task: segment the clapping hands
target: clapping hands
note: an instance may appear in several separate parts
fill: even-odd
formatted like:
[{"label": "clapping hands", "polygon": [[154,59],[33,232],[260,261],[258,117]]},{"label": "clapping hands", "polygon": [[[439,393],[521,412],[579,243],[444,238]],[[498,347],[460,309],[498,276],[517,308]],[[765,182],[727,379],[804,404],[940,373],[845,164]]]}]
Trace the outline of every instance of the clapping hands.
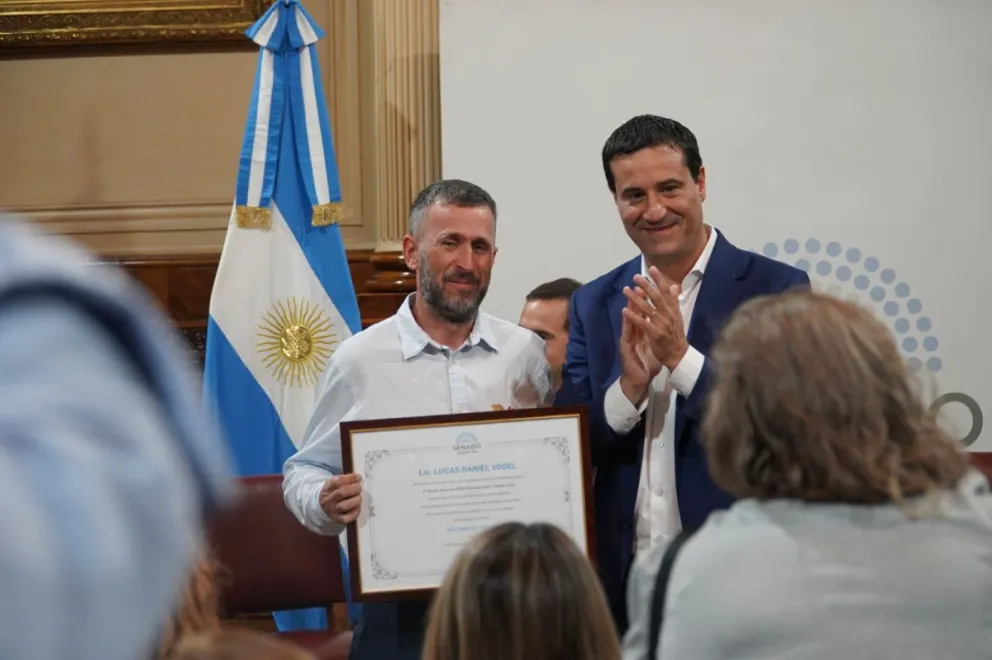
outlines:
[{"label": "clapping hands", "polygon": [[627,306],[623,311],[623,321],[620,344],[620,358],[623,372],[620,381],[623,392],[634,405],[638,405],[646,395],[651,382],[664,366],[674,371],[688,349],[688,342],[685,335],[684,322],[678,300],[680,287],[666,280],[657,268],[651,266],[649,273],[651,280],[640,275],[634,276],[634,288],[624,287],[624,293],[628,300]]}]

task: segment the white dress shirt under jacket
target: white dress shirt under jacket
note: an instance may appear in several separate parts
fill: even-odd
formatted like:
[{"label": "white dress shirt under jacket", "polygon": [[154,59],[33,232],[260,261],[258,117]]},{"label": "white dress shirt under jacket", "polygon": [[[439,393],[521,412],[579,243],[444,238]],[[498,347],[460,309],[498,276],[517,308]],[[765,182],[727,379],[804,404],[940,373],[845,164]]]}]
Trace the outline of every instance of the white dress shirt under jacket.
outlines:
[{"label": "white dress shirt under jacket", "polygon": [[343,473],[339,423],[343,421],[461,413],[550,405],[554,397],[544,343],[537,335],[510,322],[480,312],[468,340],[456,351],[435,343],[414,319],[411,309],[413,293],[395,315],[345,340],[331,358],[322,378],[316,408],[306,431],[304,445],[284,466],[284,497],[288,507],[304,526],[320,534],[337,535],[345,528],[327,517],[319,503],[320,490],[329,477]]},{"label": "white dress shirt under jacket", "polygon": [[[615,433],[625,435],[636,426],[642,414],[646,413],[644,452],[635,510],[636,520],[635,552],[640,552],[672,538],[682,529],[676,494],[674,457],[676,396],[671,395],[673,390],[684,397],[690,396],[702,370],[706,358],[690,345],[687,353],[673,371],[664,368],[652,382],[647,396],[639,407],[635,407],[622,392],[618,378],[606,392],[604,404],[606,420]],[[701,282],[716,242],[717,232],[710,227],[708,241],[694,266],[682,281],[679,303],[687,335]],[[647,263],[642,256],[642,274],[650,280]]]}]

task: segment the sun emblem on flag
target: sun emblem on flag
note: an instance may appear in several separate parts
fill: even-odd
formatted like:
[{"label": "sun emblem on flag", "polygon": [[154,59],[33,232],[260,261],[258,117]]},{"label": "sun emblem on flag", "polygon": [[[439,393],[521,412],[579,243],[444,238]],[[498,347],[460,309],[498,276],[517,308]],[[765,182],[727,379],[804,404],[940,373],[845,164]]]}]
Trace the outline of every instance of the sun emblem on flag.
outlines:
[{"label": "sun emblem on flag", "polygon": [[307,299],[290,298],[276,303],[268,311],[259,327],[259,338],[258,349],[264,364],[281,384],[293,387],[303,387],[312,386],[320,376],[337,343],[337,335],[333,331],[333,324],[321,308]]}]

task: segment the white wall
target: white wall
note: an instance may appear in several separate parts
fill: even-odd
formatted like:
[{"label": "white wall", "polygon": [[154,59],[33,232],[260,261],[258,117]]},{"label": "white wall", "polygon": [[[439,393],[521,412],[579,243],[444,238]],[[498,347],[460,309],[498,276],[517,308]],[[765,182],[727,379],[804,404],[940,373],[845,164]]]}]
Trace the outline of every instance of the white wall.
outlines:
[{"label": "white wall", "polygon": [[[500,208],[497,259],[486,310],[515,320],[525,291],[544,280],[565,275],[589,280],[634,255],[603,179],[599,152],[610,131],[635,113],[656,113],[677,118],[696,132],[709,176],[705,218],[741,247],[770,252],[791,263],[804,259],[818,285],[874,306],[941,391],[966,393],[992,415],[992,363],[988,340],[992,295],[992,229],[992,1],[965,0],[441,0],[441,77],[444,175],[471,179],[491,190]],[[943,411],[962,438],[972,425],[963,405],[949,404]],[[992,430],[985,430],[970,449],[992,451]]]}]

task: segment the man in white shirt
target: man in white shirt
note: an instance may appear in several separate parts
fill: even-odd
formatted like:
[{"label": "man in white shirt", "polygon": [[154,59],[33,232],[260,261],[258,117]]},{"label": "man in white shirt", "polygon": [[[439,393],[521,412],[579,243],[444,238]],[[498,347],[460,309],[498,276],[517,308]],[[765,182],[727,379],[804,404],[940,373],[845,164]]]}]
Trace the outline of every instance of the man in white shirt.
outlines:
[{"label": "man in white shirt", "polygon": [[[402,244],[407,267],[417,272],[417,289],[393,316],[344,341],[331,358],[324,374],[316,408],[307,430],[303,448],[285,463],[283,492],[287,506],[306,527],[321,534],[338,535],[357,517],[363,500],[358,474],[342,474],[340,421],[471,412],[550,405],[553,398],[550,371],[541,339],[528,330],[478,310],[488,288],[495,255],[496,206],[489,194],[476,185],[458,180],[441,180],[423,189],[411,207],[409,232]],[[394,603],[366,603],[352,643],[352,660],[379,658],[418,659],[421,649],[427,601],[409,601]]]},{"label": "man in white shirt", "polygon": [[710,368],[705,357],[724,320],[746,299],[810,283],[805,272],[733,246],[717,230],[704,223],[702,205],[706,195],[706,176],[696,139],[688,128],[666,117],[636,116],[614,131],[602,148],[604,174],[627,233],[641,254],[581,288],[572,298],[569,341],[558,404],[589,404],[591,443],[596,474],[594,489],[598,568],[620,632],[626,628],[625,580],[634,554],[669,540],[684,527],[699,527],[712,510],[728,507],[733,499],[711,482],[698,436]]}]

